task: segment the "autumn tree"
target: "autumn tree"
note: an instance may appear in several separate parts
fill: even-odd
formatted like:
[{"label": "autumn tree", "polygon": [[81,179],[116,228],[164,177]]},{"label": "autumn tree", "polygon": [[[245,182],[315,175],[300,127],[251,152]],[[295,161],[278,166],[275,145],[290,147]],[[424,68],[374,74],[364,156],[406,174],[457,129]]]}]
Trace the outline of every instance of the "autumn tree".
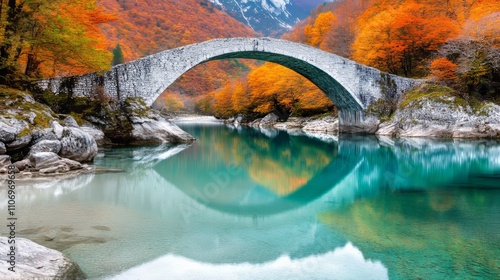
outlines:
[{"label": "autumn tree", "polygon": [[249,111],[251,107],[251,103],[247,86],[244,82],[245,81],[237,80],[234,85],[232,94],[231,99],[232,103],[232,107],[233,109],[235,114],[247,114]]},{"label": "autumn tree", "polygon": [[431,64],[430,68],[432,77],[439,81],[441,81],[447,83],[454,82],[457,78],[456,72],[457,65],[451,61],[445,58],[441,57],[436,59],[431,63]]},{"label": "autumn tree", "polygon": [[353,44],[353,58],[362,63],[396,74],[408,76],[421,76],[427,73],[427,62],[433,51],[437,50],[449,38],[455,36],[458,32],[458,27],[446,16],[429,13],[429,7],[412,1],[408,1],[396,7],[388,7],[371,18],[365,25],[360,27],[360,32]]},{"label": "autumn tree", "polygon": [[357,18],[369,7],[373,0],[345,0],[339,2],[333,13],[336,19],[333,24],[330,31],[326,35],[320,45],[321,49],[329,51],[344,57],[350,58],[352,52],[351,47],[358,33],[357,26]]},{"label": "autumn tree", "polygon": [[99,9],[95,0],[83,0],[77,1],[59,0],[51,1],[29,0],[20,1],[14,0],[9,0],[6,12],[2,11],[7,17],[2,16],[2,29],[0,33],[0,71],[4,74],[23,73],[29,77],[35,77],[60,74],[73,74],[96,70],[103,70],[109,68],[110,54],[106,49],[105,39],[98,26],[115,18],[104,13]]},{"label": "autumn tree", "polygon": [[306,26],[304,32],[306,40],[306,43],[312,46],[319,47],[322,42],[324,41],[325,37],[331,29],[336,19],[332,12],[326,12],[319,14],[315,21],[314,25],[310,25],[310,24]]},{"label": "autumn tree", "polygon": [[267,63],[262,66],[250,72],[247,79],[251,103],[253,107],[252,112],[263,115],[271,112],[275,113],[283,119],[286,119],[291,114],[299,116],[325,112],[333,108],[333,104],[329,98],[318,88],[311,82],[299,74],[292,70],[276,64],[271,63]]},{"label": "autumn tree", "polygon": [[484,16],[478,20],[468,20],[465,24],[459,36],[448,40],[441,48],[439,52],[442,56],[454,62],[457,66],[455,71],[460,79],[460,90],[483,97],[500,98],[500,36],[500,12],[495,12]]},{"label": "autumn tree", "polygon": [[160,108],[164,109],[168,112],[170,112],[177,113],[182,111],[185,107],[183,102],[180,97],[180,96],[173,94],[168,94],[170,95],[163,96],[157,100],[155,105],[160,107]]},{"label": "autumn tree", "polygon": [[233,87],[232,83],[229,80],[223,88],[215,93],[214,108],[215,115],[218,117],[225,117],[225,118],[233,116],[235,113],[233,109],[233,103],[232,99]]}]

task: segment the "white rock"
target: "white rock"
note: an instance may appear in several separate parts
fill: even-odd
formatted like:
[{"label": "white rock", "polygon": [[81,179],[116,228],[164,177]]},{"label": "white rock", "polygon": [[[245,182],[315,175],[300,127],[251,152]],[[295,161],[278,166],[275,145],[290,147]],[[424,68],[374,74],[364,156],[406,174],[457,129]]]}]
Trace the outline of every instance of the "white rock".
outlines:
[{"label": "white rock", "polygon": [[79,126],[75,119],[71,116],[68,116],[63,120],[66,125],[66,126],[73,127],[79,127]]},{"label": "white rock", "polygon": [[42,246],[24,238],[16,237],[16,259],[15,268],[16,272],[12,272],[8,270],[9,266],[7,252],[9,252],[11,244],[8,243],[8,237],[0,237],[0,249],[2,253],[0,256],[0,279],[24,280],[27,279],[85,279],[84,275],[77,264],[67,258],[60,252]]},{"label": "white rock", "polygon": [[260,126],[271,126],[276,123],[279,119],[279,118],[276,114],[272,113],[271,113],[267,115],[260,121]]},{"label": "white rock", "polygon": [[104,142],[105,138],[104,132],[96,128],[88,126],[83,126],[79,128],[85,132],[92,136],[96,142],[98,146],[103,145],[105,141]]},{"label": "white rock", "polygon": [[59,154],[63,157],[75,160],[81,162],[92,161],[97,154],[98,149],[97,144],[93,137],[89,134],[78,128],[70,127],[64,127],[61,140],[61,150]]},{"label": "white rock", "polygon": [[61,142],[58,140],[42,140],[31,147],[30,151],[30,155],[31,154],[42,152],[52,152],[57,154],[60,152],[61,148]]},{"label": "white rock", "polygon": [[315,120],[307,122],[302,129],[305,131],[312,131],[329,132],[334,133],[338,132],[339,128],[339,125],[338,120],[331,121],[333,120],[328,121],[324,119],[318,119],[320,120]]},{"label": "white rock", "polygon": [[11,142],[6,144],[8,150],[18,150],[28,146],[32,139],[31,133],[20,137],[18,137],[13,141]]},{"label": "white rock", "polygon": [[6,155],[0,155],[0,168],[4,167],[8,167],[11,163],[11,161],[10,156]]},{"label": "white rock", "polygon": [[43,169],[52,166],[55,162],[59,161],[60,157],[56,154],[52,152],[40,152],[32,154],[28,157],[34,167],[38,169]]},{"label": "white rock", "polygon": [[136,145],[145,144],[143,145],[152,144],[175,143],[184,143],[193,142],[195,139],[190,135],[181,129],[176,125],[170,122],[163,119],[156,121],[152,120],[139,124],[133,124],[132,137],[133,135],[134,139],[131,144]]},{"label": "white rock", "polygon": [[64,128],[58,123],[60,122],[54,121],[51,124],[52,129],[53,127],[53,132],[54,132],[56,136],[59,140],[62,139],[62,135],[63,131]]}]

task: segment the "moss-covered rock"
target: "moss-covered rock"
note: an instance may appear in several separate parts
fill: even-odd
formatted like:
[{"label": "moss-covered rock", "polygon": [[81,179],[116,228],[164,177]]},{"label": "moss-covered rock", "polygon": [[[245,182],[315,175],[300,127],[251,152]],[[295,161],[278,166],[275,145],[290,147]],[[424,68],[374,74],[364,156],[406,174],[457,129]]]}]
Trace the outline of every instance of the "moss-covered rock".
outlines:
[{"label": "moss-covered rock", "polygon": [[393,116],[384,123],[380,125],[376,134],[406,137],[441,137],[450,138],[454,137],[467,138],[500,138],[500,106],[487,102],[469,101],[460,96],[458,92],[448,87],[435,84],[424,84],[406,93]]}]

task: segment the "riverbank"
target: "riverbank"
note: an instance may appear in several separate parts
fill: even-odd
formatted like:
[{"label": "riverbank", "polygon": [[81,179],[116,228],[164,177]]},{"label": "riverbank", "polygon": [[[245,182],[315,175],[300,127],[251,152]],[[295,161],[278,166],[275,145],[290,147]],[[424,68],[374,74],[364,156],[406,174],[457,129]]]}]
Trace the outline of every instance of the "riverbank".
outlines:
[{"label": "riverbank", "polygon": [[252,120],[242,114],[223,121],[236,127],[242,125],[257,128],[272,128],[280,130],[293,131],[300,130],[312,134],[322,133],[331,134],[364,132],[364,134],[373,134],[398,138],[403,137],[457,138],[476,139],[500,139],[500,106],[488,101],[468,101],[449,88],[437,85],[425,84],[414,89],[406,94],[396,105],[386,104],[384,99],[374,102],[367,110],[365,116],[371,127],[365,127],[357,129],[352,126],[345,128],[341,126],[338,116],[330,115],[322,115],[304,118],[296,117],[291,117],[285,122],[280,122],[277,115],[271,113],[262,118]]},{"label": "riverbank", "polygon": [[[26,91],[0,86],[0,109],[2,113],[0,117],[0,174],[5,174],[9,166],[14,166],[14,171],[19,174],[18,178],[32,178],[56,175],[75,176],[79,174],[93,172],[106,172],[90,165],[98,151],[98,147],[110,145],[120,145],[139,146],[188,143],[193,142],[194,138],[166,119],[158,112],[149,108],[140,100],[128,99],[121,103],[95,104],[97,101],[83,100],[74,100],[70,102],[85,113],[80,114],[72,111],[68,114],[56,113],[52,108],[62,110],[63,100],[59,97],[47,101],[50,107],[37,101],[32,94]],[[38,98],[45,100],[50,97],[34,95]]]}]

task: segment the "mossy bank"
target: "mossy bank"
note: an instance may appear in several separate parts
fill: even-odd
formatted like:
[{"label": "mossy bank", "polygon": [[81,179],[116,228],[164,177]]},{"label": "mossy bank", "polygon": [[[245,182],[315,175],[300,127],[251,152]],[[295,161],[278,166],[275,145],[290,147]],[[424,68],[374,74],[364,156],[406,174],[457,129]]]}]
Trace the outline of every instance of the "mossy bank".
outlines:
[{"label": "mossy bank", "polygon": [[436,84],[423,84],[406,93],[397,105],[396,110],[374,110],[374,108],[368,109],[376,116],[385,121],[380,124],[376,134],[399,137],[431,137],[454,138],[500,138],[500,106],[490,102],[477,100],[472,98],[468,100],[463,97],[456,91],[448,87]]},{"label": "mossy bank", "polygon": [[91,162],[96,155],[100,145],[152,145],[169,143],[174,144],[194,141],[194,138],[166,120],[158,113],[146,106],[142,100],[129,98],[122,102],[116,103],[110,100],[83,98],[75,98],[66,94],[56,95],[45,92],[40,92],[33,94],[25,90],[19,90],[0,86],[0,108],[2,113],[0,117],[0,172],[6,172],[6,166],[13,163],[18,171],[50,173],[64,173],[72,170],[84,168],[80,163]]}]

